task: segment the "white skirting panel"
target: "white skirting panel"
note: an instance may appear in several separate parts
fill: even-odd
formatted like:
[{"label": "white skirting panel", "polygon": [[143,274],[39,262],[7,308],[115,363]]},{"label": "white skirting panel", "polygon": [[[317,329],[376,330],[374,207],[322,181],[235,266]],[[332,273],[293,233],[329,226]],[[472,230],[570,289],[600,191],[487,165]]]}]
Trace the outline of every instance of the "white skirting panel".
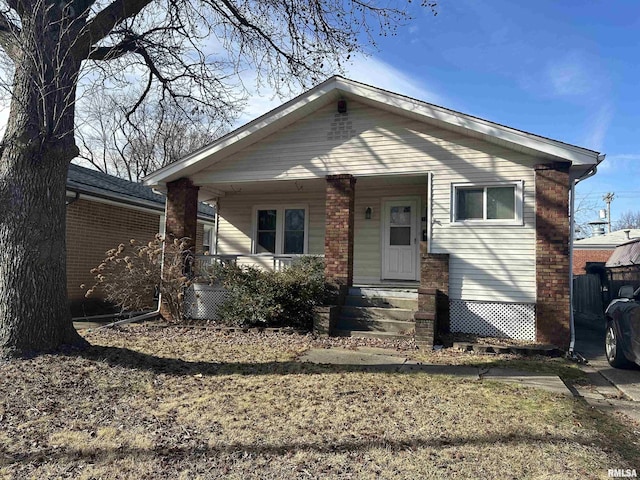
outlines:
[{"label": "white skirting panel", "polygon": [[536,337],[535,310],[535,304],[527,303],[509,303],[461,300],[450,300],[450,324],[452,332],[466,333],[494,337],[505,337],[514,339],[535,341]]},{"label": "white skirting panel", "polygon": [[200,320],[217,320],[218,316],[217,312],[219,306],[227,300],[228,296],[226,289],[218,286],[212,286],[204,284],[193,284],[190,288],[186,289],[184,303],[185,317],[189,319]]}]

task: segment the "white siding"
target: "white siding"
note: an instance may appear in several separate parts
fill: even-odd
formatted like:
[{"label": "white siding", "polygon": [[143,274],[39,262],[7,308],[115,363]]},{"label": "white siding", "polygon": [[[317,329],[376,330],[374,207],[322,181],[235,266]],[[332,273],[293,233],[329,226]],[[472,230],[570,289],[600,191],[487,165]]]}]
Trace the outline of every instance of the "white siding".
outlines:
[{"label": "white siding", "polygon": [[[420,201],[418,208],[419,215],[423,216],[426,196],[426,177],[423,185],[371,185],[370,181],[366,185],[356,182],[354,234],[354,283],[361,284],[374,284],[381,283],[381,276],[382,221],[381,217],[384,199],[389,198],[412,197],[418,197]],[[365,211],[367,207],[372,207],[372,216],[370,220],[365,219]],[[418,225],[423,225],[421,221]]]},{"label": "white siding", "polygon": [[[452,299],[522,302],[535,302],[535,245],[534,170],[535,158],[356,103],[350,101],[348,118],[337,119],[332,105],[318,111],[313,115],[212,167],[208,174],[199,174],[200,182],[209,174],[214,187],[227,183],[288,179],[321,178],[328,174],[349,173],[361,178],[384,175],[433,173],[432,211],[433,217],[432,252],[451,254],[450,295]],[[468,226],[450,225],[451,184],[464,182],[485,183],[498,181],[524,181],[524,226]],[[250,252],[253,205],[269,203],[308,203],[310,210],[310,253],[324,253],[324,192],[311,194],[265,195],[232,194],[221,200],[221,220],[219,232],[219,253]],[[424,195],[424,185],[365,186],[363,181],[356,184],[355,282],[372,283],[380,280],[380,224],[381,196]],[[364,220],[364,211],[368,205],[374,208],[374,218],[368,221]]]},{"label": "white siding", "polygon": [[[324,248],[325,197],[324,192],[300,193],[295,194],[274,192],[267,194],[239,194],[221,198],[219,205],[220,218],[218,234],[218,254],[239,254],[246,255],[251,254],[253,229],[253,211],[255,206],[277,206],[304,205],[308,207],[309,221],[308,254],[323,254]],[[265,266],[271,265],[269,258]]]}]

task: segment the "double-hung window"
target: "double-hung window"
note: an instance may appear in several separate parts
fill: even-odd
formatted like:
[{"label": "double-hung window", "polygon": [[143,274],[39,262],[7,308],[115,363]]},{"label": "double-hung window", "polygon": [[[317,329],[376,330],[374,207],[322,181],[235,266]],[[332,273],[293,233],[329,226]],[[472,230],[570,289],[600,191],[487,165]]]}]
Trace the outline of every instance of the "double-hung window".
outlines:
[{"label": "double-hung window", "polygon": [[255,228],[253,253],[294,254],[303,254],[307,252],[308,221],[308,212],[306,207],[300,206],[280,207],[256,207],[255,212]]},{"label": "double-hung window", "polygon": [[467,224],[481,223],[507,225],[522,224],[523,192],[522,181],[516,182],[506,182],[487,184],[452,184],[452,223]]}]

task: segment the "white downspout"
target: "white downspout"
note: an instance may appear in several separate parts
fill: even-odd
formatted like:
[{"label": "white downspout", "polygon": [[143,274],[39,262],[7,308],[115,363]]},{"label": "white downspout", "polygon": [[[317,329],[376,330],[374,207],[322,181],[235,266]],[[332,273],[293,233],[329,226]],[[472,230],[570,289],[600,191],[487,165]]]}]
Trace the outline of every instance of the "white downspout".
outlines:
[{"label": "white downspout", "polygon": [[427,232],[427,253],[432,254],[432,239],[433,221],[432,217],[433,185],[432,186],[433,179],[433,175],[431,171],[427,175],[427,220],[426,224]]},{"label": "white downspout", "polygon": [[573,256],[575,232],[575,188],[578,183],[591,177],[596,174],[598,165],[605,159],[605,155],[598,155],[597,161],[596,165],[583,176],[573,181],[572,181],[570,189],[570,231],[569,254],[569,277],[570,313],[570,337],[569,356],[574,356],[575,340],[574,298],[573,279]]}]

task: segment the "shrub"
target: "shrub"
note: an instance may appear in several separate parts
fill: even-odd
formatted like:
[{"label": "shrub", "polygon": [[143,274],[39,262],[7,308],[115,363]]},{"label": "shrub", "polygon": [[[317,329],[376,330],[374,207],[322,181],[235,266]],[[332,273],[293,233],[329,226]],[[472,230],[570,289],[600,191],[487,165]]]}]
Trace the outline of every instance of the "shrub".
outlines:
[{"label": "shrub", "polygon": [[313,307],[322,303],[326,292],[323,260],[313,257],[301,257],[289,267],[277,272],[265,271],[255,267],[240,267],[232,265],[217,266],[212,273],[212,282],[220,282],[228,290],[228,298],[218,310],[219,320],[222,324],[242,326],[289,327],[310,330],[313,324]]},{"label": "shrub", "polygon": [[[107,301],[114,302],[122,311],[140,311],[154,308],[154,299],[158,290],[161,294],[163,303],[170,313],[174,321],[183,321],[182,304],[185,290],[192,282],[184,273],[184,264],[190,262],[187,239],[179,239],[165,243],[159,234],[154,239],[146,244],[142,244],[134,239],[106,252],[106,258],[90,272],[95,275],[95,284],[85,293],[86,298],[101,292]],[[160,282],[163,248],[164,246],[164,265],[162,279]]]}]

